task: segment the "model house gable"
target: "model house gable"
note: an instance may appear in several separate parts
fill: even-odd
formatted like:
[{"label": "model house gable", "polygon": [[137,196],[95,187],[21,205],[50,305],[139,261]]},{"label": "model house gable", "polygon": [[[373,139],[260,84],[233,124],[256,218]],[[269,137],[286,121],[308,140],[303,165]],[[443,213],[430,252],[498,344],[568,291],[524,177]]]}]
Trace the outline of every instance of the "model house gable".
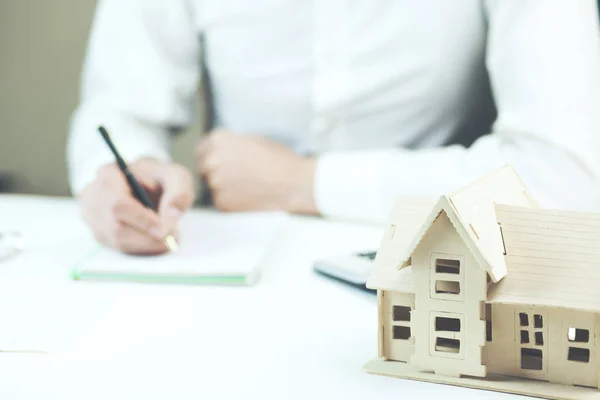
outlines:
[{"label": "model house gable", "polygon": [[[503,256],[503,246],[500,231],[494,217],[488,224],[481,232],[493,236],[489,238],[474,234],[472,228],[464,222],[453,205],[450,198],[446,196],[442,196],[434,207],[413,239],[412,243],[405,251],[399,259],[400,260],[398,268],[402,269],[411,264],[409,261],[423,239],[429,232],[441,216],[447,218],[454,228],[454,232],[461,238],[461,247],[463,243],[476,259],[478,266],[488,273],[494,281],[499,281],[504,275],[497,275],[498,271],[505,271],[505,267],[501,268],[490,263],[487,256],[480,245],[484,242],[489,243],[498,242],[488,248],[499,252],[500,256]],[[455,247],[460,246],[455,242],[451,245],[445,242],[449,239],[443,236],[449,232],[445,232],[434,236],[432,240],[437,242],[437,248],[442,249],[447,248],[451,254],[452,249],[447,247]]]},{"label": "model house gable", "polygon": [[487,285],[487,272],[475,255],[476,249],[468,236],[464,234],[464,228],[447,198],[442,197],[433,212],[433,220],[427,227],[410,254],[415,304],[412,326],[416,336],[414,353],[409,363],[422,370],[434,371],[438,374],[454,376],[462,375],[485,376],[486,370],[482,363],[481,348],[485,343],[485,324],[481,317],[480,304],[486,299]]},{"label": "model house gable", "polygon": [[442,210],[446,212],[461,236],[482,267],[488,272],[493,282],[498,282],[505,276],[507,271],[504,255],[505,251],[501,228],[497,222],[494,205],[499,204],[513,205],[529,208],[538,208],[537,204],[515,171],[511,166],[505,166],[487,175],[483,178],[451,194],[444,195],[437,199],[401,196],[397,200],[394,206],[377,255],[374,266],[367,283],[368,288],[392,290],[397,287],[406,290],[406,284],[396,283],[406,281],[406,276],[397,271],[411,264],[410,257],[420,241]]},{"label": "model house gable", "polygon": [[417,299],[422,298],[421,303],[427,302],[429,309],[460,313],[466,308],[471,307],[478,308],[481,301],[486,300],[488,287],[488,273],[481,265],[448,215],[445,211],[441,211],[411,255],[412,261],[412,283]]},{"label": "model house gable", "polygon": [[413,278],[413,290],[419,296],[426,296],[432,299],[465,302],[465,276],[469,274],[468,268],[482,269],[477,263],[466,263],[470,250],[446,212],[442,209],[410,255]]}]

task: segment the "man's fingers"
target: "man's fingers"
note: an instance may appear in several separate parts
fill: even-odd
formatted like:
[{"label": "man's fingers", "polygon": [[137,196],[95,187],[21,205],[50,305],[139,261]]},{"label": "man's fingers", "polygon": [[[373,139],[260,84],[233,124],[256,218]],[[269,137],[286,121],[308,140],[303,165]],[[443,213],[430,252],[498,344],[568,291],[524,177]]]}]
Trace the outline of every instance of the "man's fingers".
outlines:
[{"label": "man's fingers", "polygon": [[122,197],[115,201],[112,207],[112,213],[116,219],[121,224],[128,225],[142,234],[161,240],[165,234],[165,228],[159,216],[152,210],[147,208],[132,197]]},{"label": "man's fingers", "polygon": [[163,191],[159,206],[159,215],[166,230],[165,234],[170,233],[176,226],[179,219],[184,212],[192,206],[195,198],[195,193],[192,175],[184,167],[177,165],[172,165],[160,175],[162,183]]},{"label": "man's fingers", "polygon": [[166,209],[170,207],[174,207],[178,210],[183,211],[187,210],[193,203],[194,199],[194,184],[192,176],[186,168],[179,165],[172,165],[168,170],[163,173],[161,177],[162,179],[163,197],[161,200],[161,209]]},{"label": "man's fingers", "polygon": [[174,206],[165,206],[159,209],[159,213],[162,223],[165,228],[164,234],[166,236],[172,233],[177,227],[178,222],[182,215],[185,210],[178,208]]},{"label": "man's fingers", "polygon": [[115,249],[124,253],[144,255],[148,255],[165,253],[168,250],[165,244],[160,240],[154,239],[143,233],[138,231],[129,225],[115,221],[105,230],[93,230],[95,239],[100,243],[108,247]]},{"label": "man's fingers", "polygon": [[145,171],[141,171],[141,172],[135,174],[135,176],[139,183],[148,191],[154,191],[158,189],[159,184],[155,178]]},{"label": "man's fingers", "polygon": [[134,229],[131,226],[123,224],[119,224],[111,236],[114,240],[113,247],[123,252],[133,254],[160,254],[166,252],[167,248],[161,239],[156,239]]}]

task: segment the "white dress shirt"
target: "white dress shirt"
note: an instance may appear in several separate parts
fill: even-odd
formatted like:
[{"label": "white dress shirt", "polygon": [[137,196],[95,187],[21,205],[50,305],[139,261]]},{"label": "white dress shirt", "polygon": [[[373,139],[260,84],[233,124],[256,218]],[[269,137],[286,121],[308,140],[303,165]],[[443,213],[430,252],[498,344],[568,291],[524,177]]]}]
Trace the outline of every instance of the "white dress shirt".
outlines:
[{"label": "white dress shirt", "polygon": [[[326,217],[380,221],[386,220],[396,194],[437,195],[457,188],[507,163],[513,164],[538,201],[546,207],[600,210],[600,38],[596,0],[128,0],[99,0],[82,75],[81,101],[73,116],[68,147],[68,161],[72,191],[76,194],[93,179],[100,165],[114,161],[95,128],[105,124],[128,161],[147,156],[169,161],[172,132],[189,124],[194,116],[194,99],[205,67],[210,88],[215,124],[241,134],[263,135],[286,144],[300,153],[319,155],[316,173],[315,198],[319,211]],[[469,136],[479,131],[480,137],[469,147]]]}]

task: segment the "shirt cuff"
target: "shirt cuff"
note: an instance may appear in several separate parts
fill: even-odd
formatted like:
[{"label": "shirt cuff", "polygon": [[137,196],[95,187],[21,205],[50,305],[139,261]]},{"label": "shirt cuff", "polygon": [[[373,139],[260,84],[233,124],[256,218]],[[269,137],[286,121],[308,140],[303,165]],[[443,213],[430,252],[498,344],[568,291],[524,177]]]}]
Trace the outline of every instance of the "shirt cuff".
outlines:
[{"label": "shirt cuff", "polygon": [[479,159],[459,146],[443,148],[423,149],[416,151],[402,148],[338,153],[327,153],[321,156],[317,162],[315,182],[315,203],[320,214],[329,218],[385,224],[392,210],[396,197],[400,195],[420,196],[437,198],[442,194],[452,191],[474,180],[482,174],[502,165],[502,161],[497,163],[492,151],[485,152],[487,164],[485,168],[480,165]]},{"label": "shirt cuff", "polygon": [[361,152],[345,152],[343,153],[328,153],[321,155],[317,161],[314,189],[315,193],[315,203],[320,214],[324,217],[328,218],[360,222],[385,223],[389,213],[384,200],[381,195],[383,187],[381,177],[385,172],[384,166],[373,154]]},{"label": "shirt cuff", "polygon": [[[78,196],[85,187],[94,180],[99,169],[105,165],[115,163],[115,158],[97,130],[98,125],[90,123],[82,123],[75,118],[72,131],[68,144],[68,152],[69,182],[72,194]],[[171,160],[169,152],[170,144],[169,134],[165,131],[155,127],[144,125],[136,121],[119,118],[112,118],[102,123],[109,133],[113,142],[126,163],[132,163],[142,158],[152,158],[166,162]]]}]

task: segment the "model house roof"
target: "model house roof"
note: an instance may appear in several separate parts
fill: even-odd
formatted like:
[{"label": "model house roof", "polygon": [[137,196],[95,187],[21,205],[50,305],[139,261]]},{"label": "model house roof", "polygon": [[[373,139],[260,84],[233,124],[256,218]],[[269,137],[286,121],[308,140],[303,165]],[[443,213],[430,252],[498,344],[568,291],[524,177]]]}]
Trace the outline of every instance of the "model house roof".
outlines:
[{"label": "model house roof", "polygon": [[493,303],[508,303],[546,306],[595,311],[600,311],[600,215],[577,212],[570,212],[497,205],[496,210],[497,218],[501,225],[506,247],[507,276],[500,282],[491,286],[488,292],[488,302]]},{"label": "model house roof", "polygon": [[[369,288],[393,290],[397,287],[406,287],[405,276],[398,271],[409,265],[411,255],[440,213],[445,212],[483,269],[487,271],[494,282],[498,282],[507,272],[504,256],[504,246],[501,234],[496,218],[494,204],[516,205],[529,208],[538,206],[512,167],[506,166],[490,174],[468,186],[452,194],[441,196],[437,201],[429,199],[399,199],[394,208],[387,231],[384,235],[372,272],[367,283]],[[396,227],[393,233],[392,225]]]},{"label": "model house roof", "polygon": [[411,244],[416,234],[422,226],[436,204],[436,199],[417,197],[401,196],[396,199],[374,263],[373,271],[369,277],[367,286],[374,288],[408,293],[412,292],[411,273],[411,268],[399,269],[406,250]]}]

